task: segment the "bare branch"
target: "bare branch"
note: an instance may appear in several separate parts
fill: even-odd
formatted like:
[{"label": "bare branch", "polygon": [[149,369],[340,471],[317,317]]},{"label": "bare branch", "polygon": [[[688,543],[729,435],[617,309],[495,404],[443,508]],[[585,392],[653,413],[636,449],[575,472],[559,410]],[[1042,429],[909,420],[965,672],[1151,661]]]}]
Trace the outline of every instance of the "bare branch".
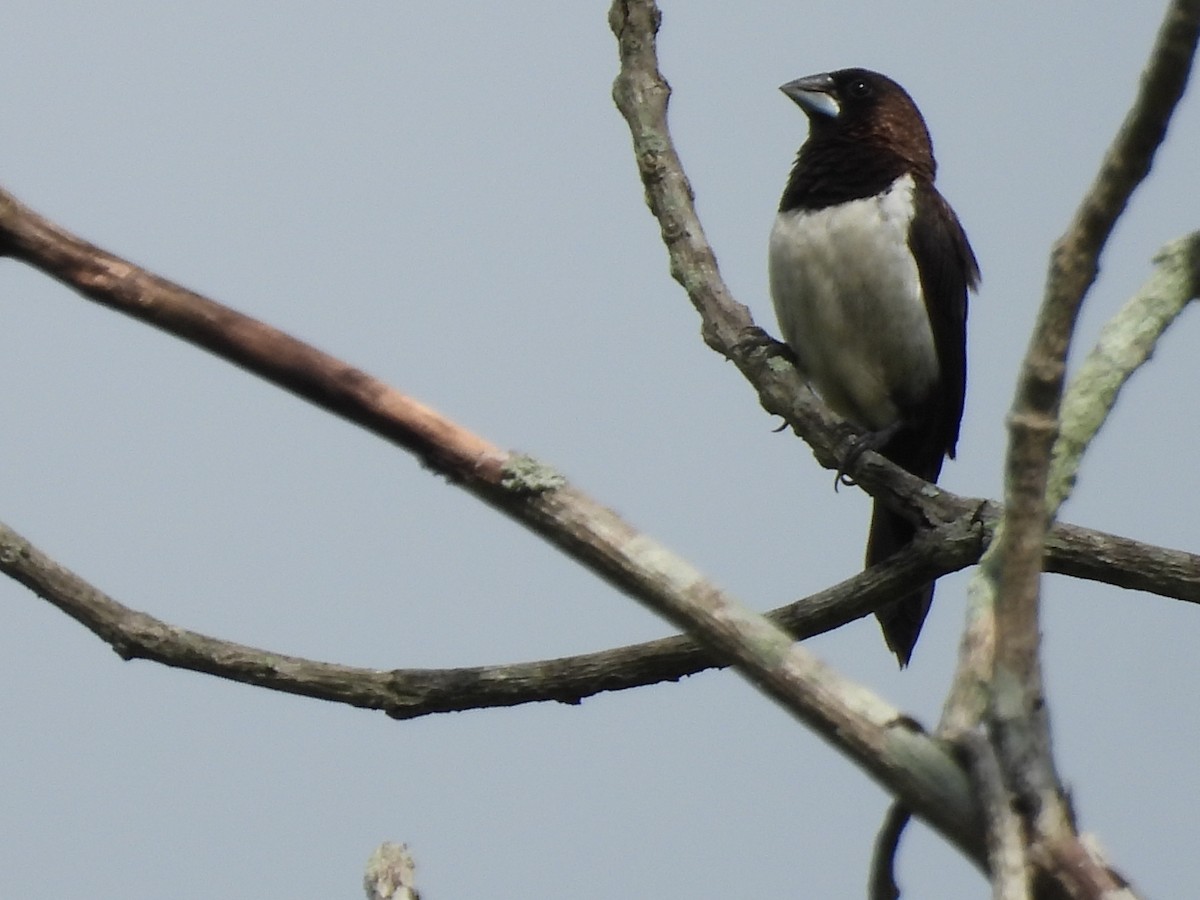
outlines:
[{"label": "bare branch", "polygon": [[1185,88],[1200,29],[1200,1],[1178,0],[1169,6],[1136,99],[1069,228],[1054,249],[1043,302],[1020,375],[1009,423],[1010,441],[1006,464],[1006,516],[999,535],[994,567],[985,562],[979,571],[988,575],[995,587],[995,652],[991,683],[990,722],[1006,784],[1025,810],[1035,845],[1054,849],[1047,858],[1067,857],[1080,868],[1051,866],[1048,870],[1074,897],[1100,897],[1100,891],[1116,885],[1082,853],[1071,851],[1078,843],[1051,753],[1048,712],[1043,694],[1040,660],[1039,592],[1046,533],[1054,511],[1047,507],[1047,481],[1052,449],[1058,433],[1058,419],[1067,355],[1081,303],[1097,272],[1100,253],[1134,189],[1147,173],[1174,109]]},{"label": "bare branch", "polygon": [[[375,670],[309,660],[218,639],[183,629],[126,607],[54,561],[13,530],[0,523],[0,570],[23,584],[95,633],[125,659],[143,659],[273,690],[380,711],[400,720],[438,713],[551,701],[574,704],[598,693],[676,680],[727,663],[689,638],[679,636],[581,655],[523,663],[464,668]],[[970,513],[980,502],[965,500],[963,517],[922,537],[904,553],[833,586],[766,614],[797,640],[831,630],[863,616],[915,584],[977,562],[998,517],[992,506],[981,518]],[[1047,569],[1200,602],[1200,557],[1061,524],[1052,531],[1047,550]]]},{"label": "bare branch", "polygon": [[[669,258],[671,275],[682,285],[701,318],[705,343],[734,363],[758,392],[761,404],[770,413],[783,417],[812,448],[820,463],[830,469],[838,466],[837,440],[849,436],[848,426],[817,401],[794,367],[785,361],[790,358],[783,346],[772,341],[755,325],[748,309],[736,301],[723,281],[693,204],[693,191],[674,148],[666,117],[670,89],[658,69],[655,38],[661,14],[653,2],[615,2],[610,6],[609,23],[618,40],[622,66],[613,86],[613,99],[629,126],[636,160],[650,210],[658,221]],[[875,477],[867,476],[866,485],[874,485]]]},{"label": "bare branch", "polygon": [[[142,659],[283,692],[382,711],[399,720],[435,713],[548,701],[574,703],[598,693],[669,681],[727,664],[691,639],[680,636],[584,655],[519,664],[465,668],[374,670],[309,660],[229,642],[170,625],[147,614],[128,608],[53,560],[12,529],[0,523],[0,569],[95,633],[125,660]],[[767,615],[796,639],[833,629],[868,614],[895,594],[929,577],[931,564],[941,573],[977,554],[977,535],[947,533],[929,537],[908,554]]]}]

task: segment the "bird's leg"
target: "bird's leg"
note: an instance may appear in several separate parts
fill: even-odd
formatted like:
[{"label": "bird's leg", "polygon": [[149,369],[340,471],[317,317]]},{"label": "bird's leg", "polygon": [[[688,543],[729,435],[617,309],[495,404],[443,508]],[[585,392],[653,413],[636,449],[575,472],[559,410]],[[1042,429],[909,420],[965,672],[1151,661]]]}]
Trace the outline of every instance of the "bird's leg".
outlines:
[{"label": "bird's leg", "polygon": [[887,445],[903,426],[902,420],[898,420],[894,423],[877,431],[860,432],[851,438],[850,444],[841,461],[835,477],[835,492],[840,485],[856,486],[857,482],[847,473],[856,467],[861,455],[868,450],[877,452]]}]

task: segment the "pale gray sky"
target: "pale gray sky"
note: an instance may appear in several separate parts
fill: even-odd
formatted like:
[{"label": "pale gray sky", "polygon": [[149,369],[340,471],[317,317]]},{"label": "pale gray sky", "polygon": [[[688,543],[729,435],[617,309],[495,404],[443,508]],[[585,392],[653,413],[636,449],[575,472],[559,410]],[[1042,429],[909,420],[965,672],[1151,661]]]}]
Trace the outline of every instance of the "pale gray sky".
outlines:
[{"label": "pale gray sky", "polygon": [[[668,269],[609,90],[617,61],[603,3],[431,4],[399,3],[49,3],[9,0],[0,37],[0,182],[24,201],[90,240],[345,357],[499,443],[540,456],[756,607],[775,606],[852,574],[860,566],[869,502],[833,484],[800,442],[774,428],[736,372],[700,344],[697,319]],[[7,898],[357,898],[363,862],[382,839],[409,841],[428,898],[858,897],[885,798],[865,777],[732,674],[715,674],[584,702],[440,716],[408,723],[119,658],[60,612],[3,581],[0,892]],[[0,265],[5,441],[0,518],[120,601],[185,627],[283,652],[365,666],[452,666],[524,660],[599,649],[669,632],[664,624],[394,449],[192,348],[101,309],[15,264]],[[764,243],[805,119],[776,86],[799,75],[857,64],[889,73],[914,94],[934,134],[943,191],[957,208],[980,257],[985,283],[971,310],[969,398],[959,456],[943,480],[960,493],[996,496],[1013,373],[1039,297],[1049,242],[1062,230],[1129,100],[1159,17],[1158,4],[1091,0],[1046,5],[666,2],[661,57],[674,91],[672,127],[726,278],[772,332]],[[1047,584],[1048,685],[1061,763],[1082,819],[1148,896],[1183,897],[1196,892],[1197,610],[1174,601],[1055,578]],[[1200,547],[1196,319],[1186,314],[1132,386],[1085,466],[1065,519],[1188,550]],[[1153,173],[1118,230],[1083,322],[1080,347],[1147,275],[1156,248],[1195,227],[1200,105],[1187,97]],[[937,719],[961,623],[966,573],[943,579],[911,669],[900,673],[871,620],[810,642],[814,651],[928,723]],[[912,897],[987,897],[983,880],[919,826],[906,836],[899,872]]]}]

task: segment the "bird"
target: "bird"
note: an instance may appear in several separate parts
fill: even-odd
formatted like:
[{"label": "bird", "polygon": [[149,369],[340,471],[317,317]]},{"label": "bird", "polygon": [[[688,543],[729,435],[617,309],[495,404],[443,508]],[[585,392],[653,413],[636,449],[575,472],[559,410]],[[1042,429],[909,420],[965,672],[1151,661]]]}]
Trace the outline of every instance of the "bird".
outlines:
[{"label": "bird", "polygon": [[[847,471],[867,448],[924,480],[936,483],[946,457],[954,458],[965,400],[967,295],[979,286],[978,262],[956,213],[935,187],[936,164],[926,122],[909,94],[891,78],[863,68],[848,68],[799,78],[779,88],[807,115],[810,133],[796,155],[770,232],[768,262],[770,292],[782,335],[802,375],[829,407],[863,432],[840,467]],[[908,664],[933,598],[933,583],[876,611],[886,643],[903,668]],[[868,535],[865,564],[869,567],[907,546],[916,536],[915,524],[876,499]]]}]

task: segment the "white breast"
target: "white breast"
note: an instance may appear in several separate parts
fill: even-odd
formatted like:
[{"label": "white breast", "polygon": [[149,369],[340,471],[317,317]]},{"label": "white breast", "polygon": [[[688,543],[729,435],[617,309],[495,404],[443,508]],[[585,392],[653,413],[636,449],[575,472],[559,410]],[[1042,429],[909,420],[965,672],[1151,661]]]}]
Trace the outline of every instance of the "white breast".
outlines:
[{"label": "white breast", "polygon": [[783,212],[777,216],[769,242],[770,289],[783,337],[796,354],[805,375],[833,410],[871,431],[885,428],[899,419],[903,408],[923,401],[936,386],[940,371],[917,268],[908,246],[908,230],[914,211],[914,181],[905,175],[880,195],[816,211]]}]

